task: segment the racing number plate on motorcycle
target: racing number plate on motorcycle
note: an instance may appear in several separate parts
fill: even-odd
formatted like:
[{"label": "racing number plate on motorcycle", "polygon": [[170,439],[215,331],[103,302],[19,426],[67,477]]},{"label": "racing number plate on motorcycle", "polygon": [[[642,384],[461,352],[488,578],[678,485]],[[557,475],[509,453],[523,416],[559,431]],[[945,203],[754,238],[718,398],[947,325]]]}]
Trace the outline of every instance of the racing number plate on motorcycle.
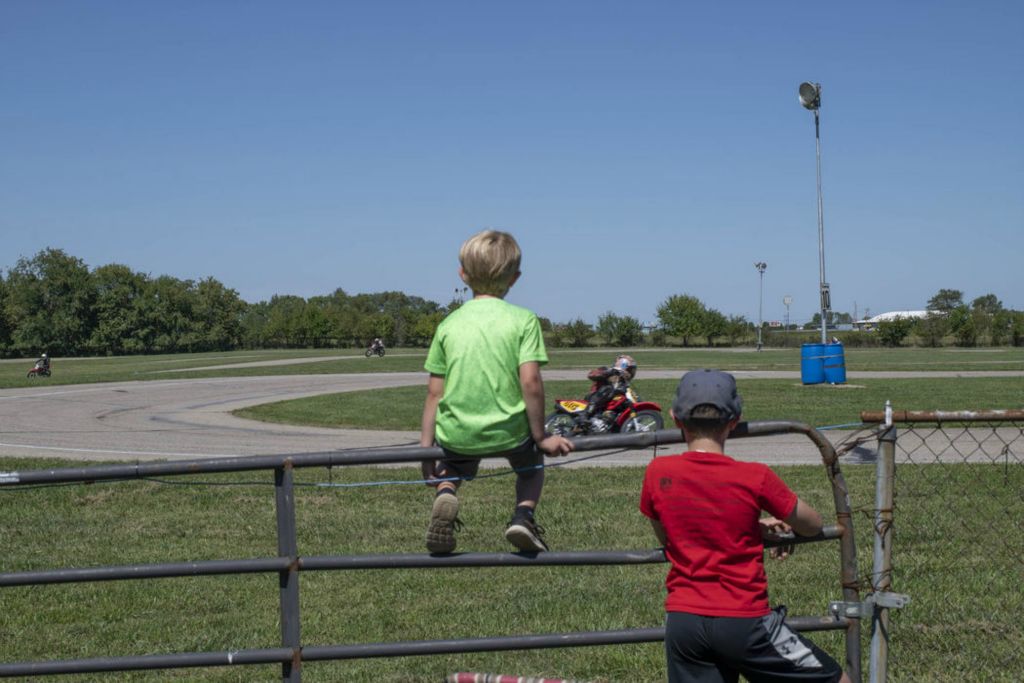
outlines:
[{"label": "racing number plate on motorcycle", "polygon": [[572,400],[561,400],[557,402],[558,407],[570,413],[582,411],[587,407],[587,403],[582,401]]}]

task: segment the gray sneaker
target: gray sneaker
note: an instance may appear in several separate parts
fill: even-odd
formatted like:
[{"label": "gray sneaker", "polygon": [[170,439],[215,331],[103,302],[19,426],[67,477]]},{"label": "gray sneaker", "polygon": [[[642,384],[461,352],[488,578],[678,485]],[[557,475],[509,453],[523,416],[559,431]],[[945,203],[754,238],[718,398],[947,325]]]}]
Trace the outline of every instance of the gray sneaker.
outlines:
[{"label": "gray sneaker", "polygon": [[426,546],[429,553],[451,553],[456,547],[455,531],[462,529],[462,522],[458,519],[459,503],[458,498],[452,493],[443,493],[436,496],[433,503],[430,522],[426,535]]},{"label": "gray sneaker", "polygon": [[544,529],[531,518],[521,514],[516,514],[510,521],[505,532],[505,538],[520,551],[527,552],[541,552],[550,550],[543,539]]}]

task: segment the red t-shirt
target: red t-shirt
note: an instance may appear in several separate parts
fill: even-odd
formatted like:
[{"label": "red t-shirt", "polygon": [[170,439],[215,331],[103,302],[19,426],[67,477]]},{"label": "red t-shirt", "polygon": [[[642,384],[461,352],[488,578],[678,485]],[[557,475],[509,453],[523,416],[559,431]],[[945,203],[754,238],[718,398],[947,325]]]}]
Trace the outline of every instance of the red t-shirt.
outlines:
[{"label": "red t-shirt", "polygon": [[740,462],[721,454],[691,451],[683,454],[655,458],[646,469],[640,504],[643,514],[660,522],[667,535],[666,554],[672,565],[666,580],[667,590],[666,611],[685,612],[709,616],[746,617],[763,616],[769,612],[767,585],[763,561],[763,543],[758,519],[762,510],[780,519],[788,517],[795,509],[797,496],[773,471],[763,464]]}]

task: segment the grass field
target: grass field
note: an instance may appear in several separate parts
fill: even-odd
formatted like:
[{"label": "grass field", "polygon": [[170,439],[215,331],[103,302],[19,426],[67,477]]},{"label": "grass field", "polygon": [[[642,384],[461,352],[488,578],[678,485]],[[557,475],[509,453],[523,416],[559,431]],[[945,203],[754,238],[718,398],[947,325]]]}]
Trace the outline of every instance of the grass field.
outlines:
[{"label": "grass field", "polygon": [[[897,409],[930,410],[991,409],[1024,408],[1024,378],[871,379],[852,381],[844,386],[817,385],[805,386],[793,380],[739,379],[738,387],[744,401],[744,418],[748,420],[791,419],[820,427],[858,422],[862,410],[882,410],[888,398]],[[323,426],[399,430],[418,430],[426,386],[415,386],[368,391],[334,394],[260,405],[238,411],[239,416],[266,421]],[[677,380],[638,380],[635,385],[643,398],[661,403],[668,424],[668,411]],[[544,384],[550,405],[552,398],[582,397],[588,388],[588,382],[550,381]]]},{"label": "grass field", "polygon": [[[912,595],[911,605],[893,615],[891,681],[1019,681],[1024,667],[1023,590],[1024,569],[1024,466],[1008,466],[901,465],[897,493],[894,590]],[[665,566],[628,567],[309,572],[301,576],[304,643],[329,644],[644,627],[661,624]],[[0,571],[276,555],[270,473],[201,477],[211,485],[177,485],[143,481],[23,490],[0,489]],[[277,646],[277,578],[255,575],[0,589],[0,661],[12,661]],[[430,494],[422,485],[346,488],[311,485],[417,479],[417,471],[353,468],[342,471],[300,470],[297,503],[301,555],[421,552]],[[793,380],[739,380],[748,420],[792,418],[818,426],[856,422],[862,409],[881,409],[886,399],[905,409],[1024,408],[1024,379],[988,378],[854,379],[846,387],[804,386]],[[0,361],[0,388],[38,384],[241,375],[421,371],[425,351],[397,349],[383,359],[364,359],[360,350],[271,351],[55,361],[53,379],[26,381],[29,362]],[[457,670],[571,677],[594,681],[663,681],[662,647],[646,645],[306,664],[304,681],[436,681]],[[550,470],[540,517],[553,548],[561,550],[651,548],[655,543],[636,505],[642,469]],[[416,386],[258,406],[245,413],[260,420],[417,430],[425,387]],[[820,615],[840,593],[835,545],[803,546],[789,562],[769,564],[773,601],[788,604],[792,615]],[[1024,370],[1024,349],[849,349],[849,370]],[[721,350],[635,350],[642,369],[636,386],[644,397],[668,405],[675,381],[644,379],[644,369],[726,368],[799,370],[799,350],[751,352]],[[500,477],[475,481],[465,487],[462,550],[507,551],[501,532],[509,512],[512,481]],[[845,470],[854,507],[862,576],[870,565],[873,468],[849,465]],[[116,680],[272,681],[278,678],[277,667],[122,674]],[[821,510],[831,510],[831,499],[820,467],[779,467],[780,475]],[[553,350],[551,367],[582,370],[610,360],[614,350]],[[60,461],[5,459],[0,453],[0,471],[68,466]],[[581,395],[588,383],[548,381],[548,397]],[[238,367],[245,362],[322,358],[331,360],[264,367]],[[841,637],[831,632],[812,637],[841,658]]]},{"label": "grass field", "polygon": [[[661,624],[665,565],[635,567],[414,570],[303,573],[301,580],[304,643],[313,645],[647,627]],[[273,497],[270,472],[201,477],[210,486],[130,482],[0,492],[3,524],[0,545],[3,571],[275,555]],[[926,479],[932,494],[901,506],[897,514],[894,589],[912,595],[912,605],[893,616],[892,681],[1017,681],[1024,670],[1019,559],[1007,550],[973,552],[977,532],[943,511],[944,500],[958,500],[965,510],[989,510],[978,489],[960,489],[963,479],[936,493],[935,470],[903,475]],[[257,575],[6,588],[0,594],[0,660],[12,661],[277,646],[277,578]],[[305,681],[436,681],[457,670],[571,677],[591,681],[663,681],[661,647],[654,644],[306,664]],[[422,485],[364,488],[302,487],[296,494],[300,554],[420,553],[431,495]],[[655,548],[649,526],[636,507],[642,469],[550,470],[539,518],[556,550]],[[823,615],[840,594],[837,546],[828,543],[802,547],[786,562],[768,562],[773,602],[787,604],[793,615]],[[512,480],[498,477],[470,482],[463,491],[465,530],[460,536],[460,550],[507,551],[501,532],[510,510]],[[845,471],[854,504],[861,576],[869,571],[871,536],[867,512],[873,492],[873,468],[852,466]],[[117,680],[272,681],[279,675],[276,666],[118,674]],[[354,468],[343,471],[299,470],[296,480],[306,484],[416,479],[417,471]],[[831,510],[831,496],[821,467],[780,467],[777,471],[815,507]],[[966,480],[1000,482],[993,467],[960,468]],[[812,637],[841,660],[843,649],[839,634],[823,632]],[[62,462],[0,460],[1,470],[61,466]]]},{"label": "grass field", "polygon": [[[391,349],[385,358],[364,358],[361,349],[320,349],[316,350],[284,350],[71,359],[55,359],[51,378],[27,379],[26,374],[32,365],[32,360],[7,360],[0,362],[0,388],[54,384],[266,375],[384,372],[420,372],[426,355],[426,349]],[[1024,370],[1024,348],[1002,347],[991,349],[847,349],[846,364],[849,371],[890,370],[942,371],[959,370]],[[704,367],[713,367],[730,370],[800,370],[800,349],[769,349],[759,353],[746,349],[630,349],[640,366],[641,376],[645,369],[683,370]],[[551,369],[586,369],[611,362],[619,349],[549,349]],[[266,361],[290,360],[309,360],[287,365],[249,366],[244,364]],[[205,369],[223,364],[237,367]]]}]

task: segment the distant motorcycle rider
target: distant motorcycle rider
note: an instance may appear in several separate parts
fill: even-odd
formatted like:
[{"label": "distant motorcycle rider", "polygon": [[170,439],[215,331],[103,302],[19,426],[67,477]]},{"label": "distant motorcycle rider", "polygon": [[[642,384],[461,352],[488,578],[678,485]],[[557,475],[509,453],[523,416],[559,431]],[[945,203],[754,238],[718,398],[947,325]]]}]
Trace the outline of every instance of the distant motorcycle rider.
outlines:
[{"label": "distant motorcycle rider", "polygon": [[[595,426],[599,432],[608,429],[615,417],[613,411],[605,411],[605,407],[617,396],[625,394],[631,380],[635,377],[637,369],[637,362],[630,355],[620,354],[610,367],[603,365],[588,372],[587,378],[592,382],[590,391],[585,398],[589,402],[586,411],[586,418],[593,420],[600,420],[602,424]],[[601,417],[597,417],[598,413],[602,413]]]},{"label": "distant motorcycle rider", "polygon": [[377,351],[384,348],[384,343],[380,337],[375,337],[370,346],[370,351]]},{"label": "distant motorcycle rider", "polygon": [[47,353],[43,352],[41,356],[36,362],[35,367],[40,369],[49,370],[50,368],[50,359]]}]

